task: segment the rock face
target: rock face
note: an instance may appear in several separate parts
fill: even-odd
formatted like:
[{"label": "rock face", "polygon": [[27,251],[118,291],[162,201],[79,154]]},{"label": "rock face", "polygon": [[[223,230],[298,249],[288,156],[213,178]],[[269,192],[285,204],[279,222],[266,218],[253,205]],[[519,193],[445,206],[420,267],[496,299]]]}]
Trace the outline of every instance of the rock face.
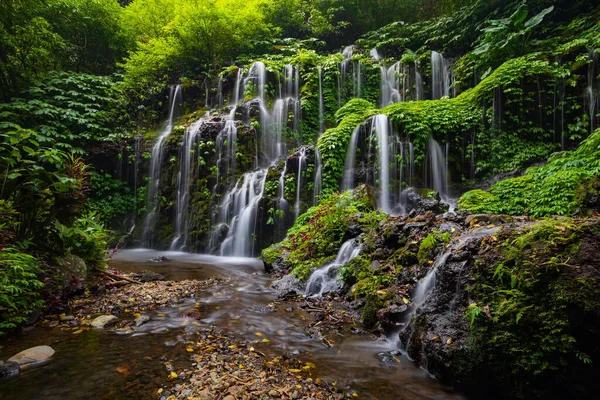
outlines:
[{"label": "rock face", "polygon": [[70,256],[63,257],[56,260],[57,272],[57,281],[61,282],[63,286],[67,286],[73,279],[77,279],[84,280],[87,275],[87,268],[84,260],[77,256],[69,255]]},{"label": "rock face", "polygon": [[450,207],[446,204],[442,203],[439,193],[432,190],[422,189],[414,189],[412,188],[405,191],[402,195],[407,197],[405,201],[406,205],[405,208],[407,213],[410,215],[421,215],[429,211],[433,212],[435,214],[441,214],[447,212]]},{"label": "rock face", "polygon": [[18,375],[20,371],[20,368],[18,363],[14,361],[0,361],[0,378],[8,377]]},{"label": "rock face", "polygon": [[98,317],[92,321],[91,325],[92,327],[103,328],[114,324],[119,320],[116,316],[112,315],[104,315]]},{"label": "rock face", "polygon": [[39,364],[48,360],[51,356],[55,354],[55,351],[49,346],[44,345],[31,348],[23,351],[10,358],[7,362],[14,362],[22,369]]}]

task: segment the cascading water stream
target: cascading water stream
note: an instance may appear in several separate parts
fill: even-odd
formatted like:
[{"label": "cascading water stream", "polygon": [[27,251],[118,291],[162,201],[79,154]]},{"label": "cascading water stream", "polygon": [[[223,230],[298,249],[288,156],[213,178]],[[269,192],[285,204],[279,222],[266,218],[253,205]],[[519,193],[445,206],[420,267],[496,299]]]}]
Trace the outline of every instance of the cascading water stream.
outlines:
[{"label": "cascading water stream", "polygon": [[389,186],[390,184],[390,172],[389,168],[390,164],[389,138],[390,134],[390,123],[388,117],[382,114],[380,114],[373,117],[371,131],[371,135],[375,134],[377,138],[378,156],[379,171],[378,176],[379,186],[380,192],[379,205],[383,212],[387,213],[391,213],[391,203]]},{"label": "cascading water stream", "polygon": [[[314,182],[313,205],[318,204],[318,197],[321,193],[322,187],[322,162],[320,152],[317,146],[317,143],[315,143],[315,177]],[[320,137],[323,133],[325,128],[324,125],[324,103],[323,98],[322,75],[322,67],[318,65],[319,83],[319,132],[317,138],[317,142]]]},{"label": "cascading water stream", "polygon": [[342,190],[346,191],[351,190],[355,188],[355,168],[357,147],[358,143],[358,139],[360,132],[360,126],[357,126],[354,130],[351,137],[349,144],[345,161],[344,172],[344,176],[342,186]]},{"label": "cascading water stream", "polygon": [[182,106],[182,89],[181,85],[171,86],[170,97],[169,115],[160,134],[152,149],[149,174],[149,182],[146,208],[149,210],[146,216],[143,230],[142,239],[146,246],[151,247],[154,245],[154,237],[153,233],[156,223],[159,210],[159,205],[158,196],[159,192],[164,149],[165,142],[172,130],[174,122],[179,118]]},{"label": "cascading water stream", "polygon": [[302,172],[304,168],[306,161],[306,147],[301,147],[298,151],[299,155],[298,160],[297,179],[296,190],[296,199],[294,209],[294,214],[296,220],[300,214],[300,205],[301,207],[300,198],[301,188]]},{"label": "cascading water stream", "polygon": [[179,249],[185,246],[187,239],[187,226],[188,209],[191,187],[190,189],[192,170],[192,158],[194,154],[194,146],[198,134],[202,126],[207,122],[206,116],[194,122],[185,132],[182,142],[182,146],[180,150],[180,162],[178,176],[176,216],[175,223],[175,236],[170,247],[172,249]]},{"label": "cascading water stream", "polygon": [[306,286],[305,296],[315,295],[319,297],[326,293],[340,289],[342,284],[338,279],[338,271],[340,267],[345,265],[360,254],[361,249],[359,238],[347,240],[339,250],[335,260],[314,271],[311,275]]},{"label": "cascading water stream", "polygon": [[431,185],[431,188],[438,192],[443,201],[447,202],[449,193],[447,157],[445,155],[439,143],[432,138],[430,138],[428,142],[429,151],[428,164],[430,169],[429,173]]},{"label": "cascading water stream", "polygon": [[450,95],[450,85],[451,81],[449,67],[447,62],[443,56],[439,52],[431,51],[431,59],[432,99],[437,100]]},{"label": "cascading water stream", "polygon": [[262,169],[257,171],[244,174],[243,178],[236,185],[225,197],[223,202],[220,207],[221,220],[226,221],[229,228],[227,236],[221,245],[220,250],[220,256],[226,256],[249,257],[255,255],[254,242],[254,236],[256,233],[256,224],[259,205],[260,200],[263,196],[267,174],[267,169]]}]

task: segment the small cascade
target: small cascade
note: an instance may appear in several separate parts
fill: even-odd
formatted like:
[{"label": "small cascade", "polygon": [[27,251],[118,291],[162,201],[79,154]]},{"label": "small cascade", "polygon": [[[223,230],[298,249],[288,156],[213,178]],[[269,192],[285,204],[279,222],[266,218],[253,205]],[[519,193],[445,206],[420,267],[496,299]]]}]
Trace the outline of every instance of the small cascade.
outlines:
[{"label": "small cascade", "polygon": [[345,161],[344,172],[344,176],[342,186],[342,190],[346,191],[351,190],[355,188],[355,173],[356,155],[359,135],[361,130],[359,125],[354,130],[351,137],[349,144]]},{"label": "small cascade", "polygon": [[192,158],[195,154],[194,149],[194,145],[200,129],[206,122],[206,117],[203,117],[193,123],[186,131],[183,138],[179,156],[180,162],[179,166],[178,179],[177,202],[175,224],[175,236],[170,246],[171,250],[183,248],[186,244],[187,234],[188,205],[189,205],[192,170]]},{"label": "small cascade", "polygon": [[419,71],[419,65],[417,60],[415,60],[415,81],[416,91],[415,96],[416,94],[415,100],[423,100],[424,98],[424,87],[422,77]]},{"label": "small cascade", "polygon": [[217,106],[220,110],[224,105],[223,86],[223,76],[221,75],[220,74],[217,89]]},{"label": "small cascade", "polygon": [[305,166],[306,162],[306,147],[301,147],[298,151],[299,155],[298,160],[297,181],[296,190],[296,199],[294,209],[294,214],[296,220],[300,214],[300,197],[301,189],[302,171]]},{"label": "small cascade", "polygon": [[425,277],[417,283],[409,311],[404,316],[401,331],[405,329],[409,326],[414,315],[418,313],[420,308],[428,298],[435,287],[438,269],[445,264],[451,254],[462,247],[470,241],[474,239],[481,238],[494,234],[500,228],[483,228],[469,232],[464,233],[456,239],[452,245],[437,256],[431,268]]},{"label": "small cascade", "polygon": [[359,59],[356,64],[355,68],[356,72],[356,78],[357,85],[356,83],[357,89],[355,95],[355,97],[360,98],[362,97],[362,63]]},{"label": "small cascade", "polygon": [[249,83],[252,83],[254,92],[253,92],[261,101],[264,107],[266,103],[266,90],[267,76],[265,64],[261,62],[255,62],[251,67],[248,73],[248,76],[244,79],[243,83],[244,87],[244,94],[246,94],[245,92],[248,88]]},{"label": "small cascade", "polygon": [[[289,204],[285,197],[285,178],[287,171],[287,163],[284,162],[284,167],[279,179],[279,201],[278,208],[284,216],[288,214],[289,210]],[[285,218],[277,218],[277,224],[278,234],[283,237],[285,235],[286,229]]]},{"label": "small cascade", "polygon": [[345,265],[360,254],[361,249],[359,239],[354,238],[347,241],[342,245],[336,257],[335,261],[331,262],[316,270],[312,273],[307,283],[305,295],[307,296],[314,295],[321,296],[326,293],[338,290],[340,289],[342,285],[338,278],[338,268]]},{"label": "small cascade", "polygon": [[373,117],[371,129],[371,135],[375,134],[377,138],[378,158],[378,177],[380,193],[379,205],[383,212],[387,213],[391,212],[391,202],[389,186],[390,184],[390,150],[389,146],[390,126],[390,122],[387,116],[382,114],[380,114]]},{"label": "small cascade", "polygon": [[149,174],[149,180],[147,202],[146,207],[148,211],[145,220],[142,238],[146,246],[153,247],[153,232],[157,219],[159,208],[159,201],[158,201],[164,149],[165,142],[172,130],[174,122],[179,118],[182,107],[182,89],[180,85],[171,86],[169,98],[170,98],[169,115],[152,149]]},{"label": "small cascade", "polygon": [[[438,142],[431,137],[428,142],[428,165],[429,171],[427,171],[430,179],[428,180],[431,184],[431,188],[435,190],[439,193],[442,200],[447,201],[449,192],[447,159],[447,156],[442,149]],[[446,148],[446,153],[448,149]]]},{"label": "small cascade", "polygon": [[267,169],[262,169],[254,172],[246,173],[243,177],[229,193],[227,193],[219,209],[222,222],[227,224],[229,228],[227,235],[220,248],[220,256],[230,256],[249,257],[255,255],[254,240],[254,236],[256,233],[256,222],[260,199],[263,195],[267,174]]},{"label": "small cascade", "polygon": [[372,48],[374,49],[371,49],[369,54],[371,58],[378,61],[381,60],[382,57],[381,57],[376,48]]},{"label": "small cascade", "polygon": [[342,93],[344,89],[345,82],[348,71],[348,69],[351,64],[351,59],[353,55],[354,50],[354,46],[350,45],[345,47],[342,52],[342,55],[346,58],[339,64],[339,70],[340,72],[338,76],[338,107],[342,107]]},{"label": "small cascade", "polygon": [[381,108],[391,104],[396,103],[402,100],[401,95],[401,88],[400,75],[402,71],[402,66],[400,62],[397,62],[387,69],[384,64],[381,67]]},{"label": "small cascade", "polygon": [[235,173],[236,158],[237,142],[237,128],[235,120],[236,107],[233,107],[227,119],[226,119],[224,127],[216,138],[216,144],[218,157],[216,165],[217,169],[216,174],[216,183],[212,194],[217,194],[217,192],[221,177],[221,171],[223,171],[225,178],[233,176]]},{"label": "small cascade", "polygon": [[318,205],[318,199],[322,191],[322,162],[320,153],[319,149],[315,145],[315,177],[314,184],[313,201],[313,205]]},{"label": "small cascade", "polygon": [[450,90],[451,80],[450,71],[448,63],[440,53],[433,51],[431,53],[431,71],[432,81],[431,85],[432,89],[432,99],[436,100],[446,96],[450,96]]},{"label": "small cascade", "polygon": [[232,106],[236,106],[240,101],[240,94],[243,93],[242,83],[244,80],[243,76],[243,72],[241,68],[239,68],[237,72],[236,80],[233,91],[232,96],[232,100],[231,104]]},{"label": "small cascade", "polygon": [[594,90],[595,71],[597,55],[593,49],[590,49],[588,56],[589,58],[587,76],[587,82],[588,84],[586,90],[587,102],[587,106],[589,115],[590,123],[590,133],[593,133],[594,129],[596,101],[597,102]]},{"label": "small cascade", "polygon": [[131,222],[130,234],[135,229],[137,222],[137,193],[138,185],[139,165],[141,154],[141,147],[143,136],[138,134],[134,138],[134,151],[133,186],[133,212]]}]

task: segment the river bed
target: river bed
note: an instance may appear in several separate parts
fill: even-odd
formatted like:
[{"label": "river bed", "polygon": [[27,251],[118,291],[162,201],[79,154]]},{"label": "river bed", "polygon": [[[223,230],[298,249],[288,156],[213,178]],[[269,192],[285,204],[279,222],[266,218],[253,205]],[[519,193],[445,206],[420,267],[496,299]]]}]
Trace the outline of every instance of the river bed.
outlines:
[{"label": "river bed", "polygon": [[[27,348],[44,344],[52,346],[56,351],[52,361],[43,366],[24,371],[19,376],[0,381],[0,392],[2,399],[130,399],[153,398],[157,390],[166,382],[168,373],[164,363],[170,363],[176,368],[184,368],[191,363],[184,347],[177,345],[184,337],[203,327],[214,325],[229,335],[256,342],[262,351],[277,355],[291,354],[316,365],[316,374],[322,379],[336,382],[338,386],[365,399],[464,399],[461,395],[446,388],[401,354],[391,362],[383,361],[381,355],[395,349],[393,341],[375,340],[369,334],[339,336],[331,348],[306,334],[304,329],[311,321],[310,316],[298,307],[276,307],[275,303],[277,294],[270,286],[272,279],[263,272],[262,262],[255,259],[222,257],[175,252],[161,252],[149,250],[123,250],[110,261],[111,268],[127,272],[151,271],[160,273],[170,280],[221,278],[223,283],[205,289],[196,296],[177,305],[149,313],[151,321],[134,330],[91,330],[78,333],[47,327],[28,328],[25,333],[1,341],[0,360]],[[197,307],[202,315],[201,320],[192,322],[179,316],[183,309]],[[170,261],[159,263],[148,262],[155,256],[166,256]],[[134,317],[122,314],[121,319]]]}]

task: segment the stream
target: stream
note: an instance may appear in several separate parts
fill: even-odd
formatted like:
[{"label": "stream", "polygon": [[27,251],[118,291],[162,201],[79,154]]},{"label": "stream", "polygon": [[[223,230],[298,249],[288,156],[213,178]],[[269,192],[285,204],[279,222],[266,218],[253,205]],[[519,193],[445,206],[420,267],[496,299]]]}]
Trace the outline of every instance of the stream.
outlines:
[{"label": "stream", "polygon": [[[395,349],[395,341],[376,341],[369,335],[352,335],[338,338],[333,347],[329,348],[306,334],[304,329],[312,320],[309,314],[297,307],[273,307],[277,294],[270,286],[272,278],[263,273],[262,262],[249,258],[222,257],[175,252],[162,252],[150,250],[123,250],[109,262],[114,269],[129,272],[154,271],[172,280],[223,278],[223,283],[205,289],[194,298],[185,300],[176,306],[149,312],[151,320],[135,330],[89,330],[74,335],[72,331],[38,326],[26,329],[23,334],[0,340],[0,359],[6,359],[20,351],[38,345],[51,345],[57,352],[46,365],[23,371],[16,377],[0,381],[0,398],[5,399],[134,399],[156,397],[156,392],[167,380],[166,362],[177,368],[188,368],[191,362],[185,347],[176,345],[194,331],[213,324],[229,335],[257,342],[262,351],[276,355],[293,354],[316,365],[316,374],[322,379],[338,382],[337,386],[366,399],[465,399],[461,395],[445,387],[402,355],[396,355],[396,361],[386,362],[381,355]],[[181,311],[191,307],[198,307],[203,317],[199,322],[179,317]],[[165,255],[171,261],[153,264],[149,258]],[[266,345],[260,342],[257,332],[270,341]],[[121,319],[134,319],[132,315],[121,315]]]}]

